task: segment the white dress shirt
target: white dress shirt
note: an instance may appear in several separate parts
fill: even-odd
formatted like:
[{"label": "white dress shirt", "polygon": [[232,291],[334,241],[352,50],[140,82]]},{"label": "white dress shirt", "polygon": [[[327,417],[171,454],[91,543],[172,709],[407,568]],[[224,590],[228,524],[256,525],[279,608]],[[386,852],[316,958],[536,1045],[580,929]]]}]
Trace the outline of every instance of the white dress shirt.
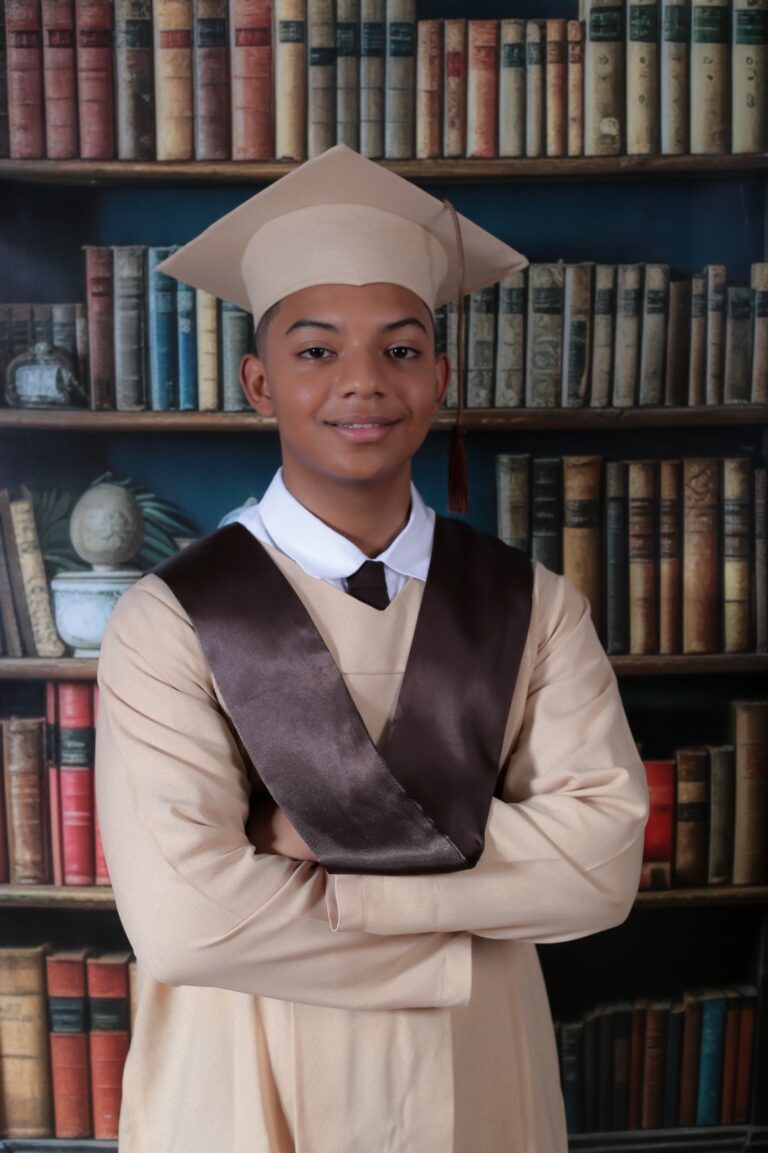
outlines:
[{"label": "white dress shirt", "polygon": [[287,488],[280,467],[260,502],[249,502],[225,516],[217,527],[236,521],[248,528],[257,539],[277,549],[295,561],[310,575],[327,581],[342,591],[347,591],[345,580],[367,560],[372,559],[383,562],[388,593],[391,602],[410,578],[426,581],[431,555],[435,517],[434,510],[426,506],[411,482],[411,509],[408,522],[386,549],[375,557],[370,558],[350,540],[323,522],[292,495]]}]

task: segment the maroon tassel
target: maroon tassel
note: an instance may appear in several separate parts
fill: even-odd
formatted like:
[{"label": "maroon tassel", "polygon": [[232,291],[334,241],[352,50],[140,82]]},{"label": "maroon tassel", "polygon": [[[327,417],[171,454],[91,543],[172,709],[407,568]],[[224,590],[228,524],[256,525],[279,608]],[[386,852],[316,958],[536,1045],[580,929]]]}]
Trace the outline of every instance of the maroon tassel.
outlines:
[{"label": "maroon tassel", "polygon": [[468,472],[465,439],[465,429],[462,424],[456,423],[451,430],[449,452],[448,505],[449,511],[464,514],[468,507]]}]

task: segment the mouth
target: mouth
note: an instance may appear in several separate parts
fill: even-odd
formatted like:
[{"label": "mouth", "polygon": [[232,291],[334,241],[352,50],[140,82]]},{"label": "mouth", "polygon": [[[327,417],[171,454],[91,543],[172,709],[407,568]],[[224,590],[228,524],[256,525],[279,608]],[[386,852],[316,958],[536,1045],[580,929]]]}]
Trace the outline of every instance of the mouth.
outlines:
[{"label": "mouth", "polygon": [[378,442],[385,439],[392,428],[398,424],[400,420],[380,418],[373,418],[368,420],[352,420],[326,421],[325,423],[346,440],[355,443],[367,443]]}]

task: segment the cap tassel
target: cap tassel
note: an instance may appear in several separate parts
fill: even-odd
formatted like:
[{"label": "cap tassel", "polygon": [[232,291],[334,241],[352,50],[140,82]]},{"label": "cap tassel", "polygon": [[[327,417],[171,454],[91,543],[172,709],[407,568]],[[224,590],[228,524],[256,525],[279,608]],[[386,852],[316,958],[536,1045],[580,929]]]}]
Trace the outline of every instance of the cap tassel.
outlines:
[{"label": "cap tassel", "polygon": [[449,450],[448,502],[449,511],[464,514],[468,508],[468,465],[465,438],[464,413],[464,349],[465,335],[464,312],[464,253],[460,226],[455,209],[451,202],[444,198],[443,203],[451,212],[453,221],[459,260],[458,309],[457,324],[457,361],[456,368],[458,401],[456,421],[451,431]]}]

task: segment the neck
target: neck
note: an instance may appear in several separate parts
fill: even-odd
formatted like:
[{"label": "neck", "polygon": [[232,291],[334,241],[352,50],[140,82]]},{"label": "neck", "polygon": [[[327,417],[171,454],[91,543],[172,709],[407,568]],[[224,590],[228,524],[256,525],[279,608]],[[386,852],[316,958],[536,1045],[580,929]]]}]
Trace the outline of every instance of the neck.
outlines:
[{"label": "neck", "polygon": [[374,557],[386,549],[406,525],[410,514],[410,466],[394,479],[366,484],[339,481],[332,479],[305,478],[283,461],[283,480],[288,491],[319,519],[352,542],[368,557]]}]

